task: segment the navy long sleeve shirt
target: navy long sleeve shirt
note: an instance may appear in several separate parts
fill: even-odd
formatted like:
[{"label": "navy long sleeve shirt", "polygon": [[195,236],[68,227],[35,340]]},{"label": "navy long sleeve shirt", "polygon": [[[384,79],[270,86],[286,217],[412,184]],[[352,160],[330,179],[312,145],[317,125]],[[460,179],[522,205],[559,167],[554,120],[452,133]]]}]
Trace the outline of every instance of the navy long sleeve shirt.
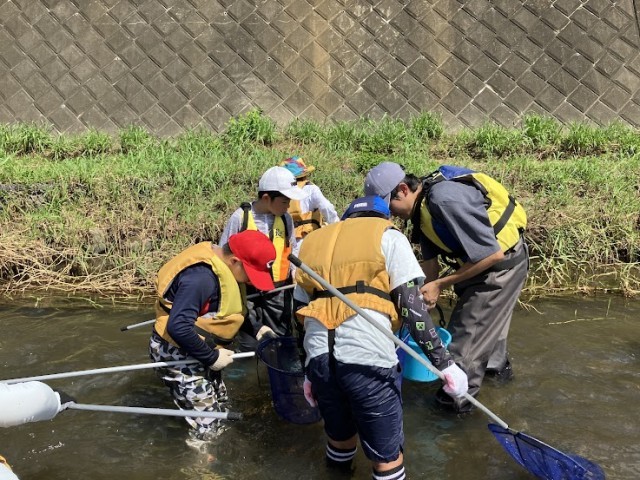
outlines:
[{"label": "navy long sleeve shirt", "polygon": [[197,333],[194,327],[196,321],[205,305],[209,305],[208,312],[215,312],[219,310],[220,290],[220,285],[210,266],[203,264],[196,264],[185,269],[175,278],[165,296],[172,304],[167,327],[167,331],[171,337],[185,353],[195,358],[208,366],[212,365],[218,358],[219,354],[216,350],[208,346]]}]

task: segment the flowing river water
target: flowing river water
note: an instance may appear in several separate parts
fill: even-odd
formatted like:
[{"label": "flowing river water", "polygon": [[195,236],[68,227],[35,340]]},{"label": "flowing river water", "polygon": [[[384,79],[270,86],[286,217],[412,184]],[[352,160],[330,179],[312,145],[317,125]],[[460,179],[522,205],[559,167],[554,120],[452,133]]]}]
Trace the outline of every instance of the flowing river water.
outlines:
[{"label": "flowing river water", "polygon": [[[640,302],[616,297],[592,298],[575,297],[534,301],[529,309],[516,309],[510,335],[510,350],[516,378],[504,386],[486,381],[478,399],[516,430],[527,433],[566,453],[575,453],[601,465],[608,479],[633,480],[640,479]],[[179,418],[66,410],[50,421],[0,429],[0,453],[6,457],[22,480],[104,479],[167,480],[248,479],[332,479],[324,465],[324,435],[321,423],[299,426],[280,419],[272,407],[266,367],[252,358],[236,360],[224,373],[231,399],[231,410],[243,413],[246,419],[227,423],[228,427],[215,441],[199,446],[189,444],[185,420]],[[144,321],[153,315],[150,305],[139,307],[79,305],[77,301],[39,301],[0,302],[0,378],[13,378],[146,362],[149,326],[121,332],[119,327]],[[487,429],[488,418],[478,410],[464,420],[437,410],[432,399],[438,384],[403,381],[406,470],[409,478],[518,480],[532,478],[509,457]],[[73,395],[79,403],[173,408],[169,395],[151,369],[47,381],[49,385]],[[354,479],[370,479],[370,465],[360,450],[356,457]]]}]

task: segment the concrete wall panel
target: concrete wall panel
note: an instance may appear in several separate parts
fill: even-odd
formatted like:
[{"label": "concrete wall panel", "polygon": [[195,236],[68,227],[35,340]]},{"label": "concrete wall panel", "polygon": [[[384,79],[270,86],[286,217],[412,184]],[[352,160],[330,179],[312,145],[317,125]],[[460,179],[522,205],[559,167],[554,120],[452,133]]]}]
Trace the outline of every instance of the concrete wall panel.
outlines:
[{"label": "concrete wall panel", "polygon": [[175,135],[188,128],[201,126],[219,131],[230,118],[257,106],[281,124],[296,118],[340,120],[387,115],[404,119],[426,110],[441,113],[449,128],[472,127],[490,121],[512,126],[527,112],[543,112],[564,122],[590,121],[603,125],[616,119],[640,127],[640,57],[637,10],[634,1],[582,0],[245,0],[0,0],[0,122],[32,121],[50,123],[60,132],[78,132],[94,127],[112,132],[131,124],[141,125],[158,135]]}]

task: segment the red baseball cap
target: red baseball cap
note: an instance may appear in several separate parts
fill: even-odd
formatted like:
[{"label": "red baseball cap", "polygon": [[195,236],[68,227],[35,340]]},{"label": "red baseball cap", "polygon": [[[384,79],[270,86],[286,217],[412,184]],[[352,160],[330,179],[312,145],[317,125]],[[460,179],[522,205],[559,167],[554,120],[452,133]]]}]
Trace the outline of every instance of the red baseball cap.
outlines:
[{"label": "red baseball cap", "polygon": [[276,257],[276,253],[274,245],[265,234],[255,230],[245,230],[229,237],[228,243],[233,255],[240,259],[252,285],[259,290],[268,291],[275,289],[271,272],[271,267]]}]

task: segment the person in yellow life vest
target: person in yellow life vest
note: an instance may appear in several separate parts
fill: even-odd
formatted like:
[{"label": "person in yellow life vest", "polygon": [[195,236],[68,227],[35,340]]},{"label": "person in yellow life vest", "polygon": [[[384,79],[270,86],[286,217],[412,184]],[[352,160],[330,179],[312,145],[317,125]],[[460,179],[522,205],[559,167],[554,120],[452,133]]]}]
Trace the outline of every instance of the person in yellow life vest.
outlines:
[{"label": "person in yellow life vest", "polygon": [[[486,375],[501,381],[508,381],[512,376],[512,369],[507,350],[507,338],[513,311],[528,274],[529,262],[528,249],[522,235],[526,226],[526,215],[523,208],[500,183],[487,175],[464,168],[444,165],[427,177],[420,178],[408,173],[397,163],[383,162],[369,171],[365,180],[365,193],[379,195],[387,201],[393,215],[411,221],[413,229],[411,241],[421,246],[426,282],[420,290],[428,307],[434,308],[442,290],[452,286],[458,298],[447,327],[453,338],[448,349],[469,377],[469,394],[476,396]],[[454,400],[439,390],[435,397],[441,406],[459,413],[469,412],[473,407],[467,400]],[[449,273],[439,276],[439,257],[450,265]]]},{"label": "person in yellow life vest", "polygon": [[[260,292],[274,289],[270,268],[277,255],[273,245],[265,235],[256,231],[248,230],[230,236],[224,245],[218,246],[210,242],[202,242],[189,247],[167,262],[159,271],[156,281],[157,300],[155,305],[156,319],[149,344],[149,354],[153,362],[195,359],[201,362],[177,367],[156,369],[159,375],[168,387],[177,406],[187,410],[224,411],[228,399],[226,387],[222,379],[221,370],[233,362],[233,351],[227,348],[232,342],[244,320],[245,306],[244,284],[251,285]],[[221,420],[204,418],[187,418],[187,422],[193,427],[189,434],[198,439],[212,438],[217,432]]]},{"label": "person in yellow life vest", "polygon": [[311,165],[307,166],[302,158],[298,156],[293,156],[281,162],[280,166],[289,170],[295,177],[298,185],[304,192],[309,193],[307,197],[301,200],[292,200],[289,207],[288,212],[293,218],[297,240],[301,240],[310,232],[324,225],[338,222],[339,218],[334,206],[323,194],[320,188],[309,180],[309,176],[316,168]]},{"label": "person in yellow life vest", "polygon": [[[296,313],[304,324],[304,346],[307,356],[303,392],[310,405],[317,404],[324,420],[324,428],[328,438],[325,451],[327,467],[348,474],[355,454],[358,436],[366,457],[372,462],[374,480],[402,480],[406,478],[403,461],[404,442],[400,368],[394,342],[303,271],[298,269],[296,275],[297,283],[309,297],[310,302]],[[408,240],[388,219],[390,214],[387,204],[379,197],[369,196],[353,200],[339,223],[326,226],[307,235],[300,249],[300,260],[367,312],[371,320],[390,332],[397,332],[404,322],[413,338],[434,365],[446,378],[445,392],[453,397],[464,395],[467,387],[466,375],[455,363],[438,337],[436,329],[419,292],[424,276]]]},{"label": "person in yellow life vest", "polygon": [[297,254],[298,249],[292,217],[288,212],[291,200],[302,200],[308,195],[297,186],[295,178],[291,172],[283,167],[276,166],[268,169],[261,177],[258,184],[258,198],[250,203],[244,203],[231,215],[224,228],[218,244],[223,244],[233,234],[247,230],[258,230],[269,237],[276,251],[276,257],[272,269],[272,277],[276,291],[259,295],[251,286],[246,291],[253,298],[247,302],[247,315],[236,340],[239,351],[255,350],[259,341],[263,340],[265,336],[292,336],[292,314],[293,308],[292,295],[293,280],[292,276],[295,268],[288,260],[289,253]]}]

